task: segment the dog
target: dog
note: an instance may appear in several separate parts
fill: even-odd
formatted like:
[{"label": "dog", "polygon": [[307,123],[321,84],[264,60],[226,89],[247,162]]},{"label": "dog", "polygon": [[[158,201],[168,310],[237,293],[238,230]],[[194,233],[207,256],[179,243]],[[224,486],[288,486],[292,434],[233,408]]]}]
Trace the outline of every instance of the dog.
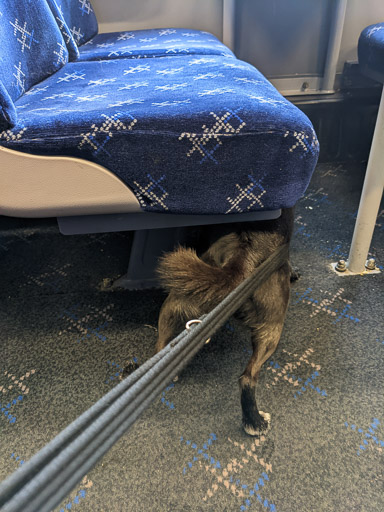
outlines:
[{"label": "dog", "polygon": [[[187,321],[208,313],[248,276],[281,245],[289,244],[293,229],[293,208],[283,210],[280,217],[273,220],[205,226],[199,228],[198,243],[193,247],[179,247],[174,251],[161,257],[157,270],[158,276],[168,295],[160,310],[158,326],[157,352],[164,348],[174,337],[184,330]],[[270,414],[258,410],[256,399],[256,385],[261,368],[274,352],[280,339],[285,319],[290,293],[290,283],[298,277],[293,271],[288,258],[281,267],[270,275],[264,283],[243,303],[238,312],[246,325],[250,327],[253,353],[239,381],[241,394],[242,422],[245,432],[252,436],[259,436],[266,433],[270,427]]]}]

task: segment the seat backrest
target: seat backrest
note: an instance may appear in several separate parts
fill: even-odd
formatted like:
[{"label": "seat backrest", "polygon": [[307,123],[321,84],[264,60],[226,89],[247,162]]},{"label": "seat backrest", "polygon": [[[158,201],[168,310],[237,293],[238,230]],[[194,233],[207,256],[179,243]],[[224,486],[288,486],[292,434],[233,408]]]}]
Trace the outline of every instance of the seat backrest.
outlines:
[{"label": "seat backrest", "polygon": [[90,0],[54,0],[57,5],[68,27],[77,46],[80,46],[88,41],[98,33],[98,22],[92,6]]},{"label": "seat backrest", "polygon": [[48,5],[45,0],[0,0],[0,79],[1,83],[0,90],[0,122],[2,129],[12,126],[16,122],[13,103],[33,86],[54,73],[65,65],[68,61],[68,51],[60,30]]},{"label": "seat backrest", "polygon": [[358,59],[361,72],[374,80],[384,83],[384,21],[367,26],[361,33],[358,42]]},{"label": "seat backrest", "polygon": [[69,61],[75,61],[79,56],[79,52],[78,47],[67,24],[63,14],[62,9],[58,4],[56,0],[46,0],[52,12],[61,32],[67,47],[69,55]]}]

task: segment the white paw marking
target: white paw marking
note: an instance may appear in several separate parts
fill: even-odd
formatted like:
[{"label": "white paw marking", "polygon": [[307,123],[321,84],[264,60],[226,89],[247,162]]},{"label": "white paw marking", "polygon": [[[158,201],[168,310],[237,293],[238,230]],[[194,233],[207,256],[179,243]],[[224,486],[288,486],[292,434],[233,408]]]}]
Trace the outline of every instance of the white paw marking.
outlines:
[{"label": "white paw marking", "polygon": [[244,425],[244,429],[246,433],[252,436],[258,436],[265,435],[270,429],[271,415],[262,411],[259,411],[259,413],[267,423],[267,427],[264,429],[255,429],[250,425]]}]

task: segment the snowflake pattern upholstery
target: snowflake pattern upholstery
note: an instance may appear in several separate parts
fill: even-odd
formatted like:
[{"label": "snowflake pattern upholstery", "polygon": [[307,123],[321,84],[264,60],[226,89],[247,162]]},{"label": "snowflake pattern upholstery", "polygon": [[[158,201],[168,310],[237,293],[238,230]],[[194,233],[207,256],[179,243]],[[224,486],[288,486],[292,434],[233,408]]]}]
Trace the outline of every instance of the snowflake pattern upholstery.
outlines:
[{"label": "snowflake pattern upholstery", "polygon": [[[56,0],[46,0],[50,8],[60,30],[67,47],[70,61],[77,60],[79,57],[79,52],[78,47],[74,39],[71,31],[64,17],[61,4],[57,4]],[[67,20],[71,19],[68,12]]]},{"label": "snowflake pattern upholstery", "polygon": [[27,4],[23,1],[13,2],[11,9],[9,0],[0,0],[0,38],[1,44],[0,67],[0,79],[2,83],[0,87],[0,126],[13,125],[16,121],[14,108],[12,102],[16,100],[33,86],[64,66],[68,61],[68,51],[59,29],[45,0],[35,0]]},{"label": "snowflake pattern upholstery", "polygon": [[15,107],[13,102],[7,90],[0,79],[0,131],[16,124],[17,120],[17,116]]},{"label": "snowflake pattern upholstery", "polygon": [[141,60],[124,59],[69,63],[50,77],[34,86],[15,102],[18,120],[16,126],[0,133],[0,144],[12,149],[35,154],[75,156],[95,162],[111,170],[134,191],[143,209],[147,211],[183,214],[218,214],[277,209],[294,205],[306,189],[318,158],[318,143],[312,125],[306,116],[287,100],[252,66],[237,59],[220,56],[195,55]]},{"label": "snowflake pattern upholstery", "polygon": [[79,60],[96,60],[124,58],[142,58],[168,56],[178,56],[198,54],[207,55],[219,55],[229,57],[234,57],[234,53],[210,33],[196,30],[174,28],[154,29],[109,33],[100,33],[85,44],[79,47]]},{"label": "snowflake pattern upholstery", "polygon": [[[63,37],[67,41],[67,31],[66,26],[68,26],[71,34],[71,39],[68,44],[68,49],[70,53],[70,60],[79,60],[83,61],[125,58],[141,58],[201,54],[234,57],[233,52],[210,33],[197,30],[174,28],[164,28],[145,30],[139,30],[97,34],[98,24],[91,3],[87,0],[47,0],[53,11],[63,33]],[[78,53],[73,50],[77,45]]]},{"label": "snowflake pattern upholstery", "polygon": [[359,64],[363,73],[376,80],[384,83],[384,22],[371,25],[365,28],[361,33],[358,44],[358,54]]},{"label": "snowflake pattern upholstery", "polygon": [[75,44],[81,46],[97,34],[98,30],[98,22],[92,6],[90,0],[47,0],[54,12],[55,13],[59,11],[69,29]]}]

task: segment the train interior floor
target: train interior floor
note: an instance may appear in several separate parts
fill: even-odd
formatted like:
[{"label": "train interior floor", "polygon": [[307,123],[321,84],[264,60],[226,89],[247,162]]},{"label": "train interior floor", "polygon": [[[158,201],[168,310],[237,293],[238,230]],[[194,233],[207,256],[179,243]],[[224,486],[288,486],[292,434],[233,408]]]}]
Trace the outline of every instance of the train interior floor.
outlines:
[{"label": "train interior floor", "polygon": [[[271,413],[272,427],[267,435],[254,439],[242,431],[238,379],[250,356],[250,333],[232,317],[176,379],[158,393],[158,398],[59,506],[56,511],[196,511],[363,512],[384,510],[383,476],[384,428],[384,338],[383,315],[384,289],[384,211],[381,206],[370,251],[383,273],[348,277],[332,272],[331,263],[347,257],[364,177],[365,162],[320,163],[305,194],[296,207],[291,260],[302,276],[292,287],[290,305],[279,347],[261,371],[257,392],[259,409]],[[131,291],[109,289],[108,283],[125,273],[132,233],[62,236],[53,219],[39,221],[1,217],[0,222],[0,480],[11,474],[80,414],[117,384],[125,361],[141,364],[153,354],[157,332],[157,317],[165,294],[159,290]]]}]

